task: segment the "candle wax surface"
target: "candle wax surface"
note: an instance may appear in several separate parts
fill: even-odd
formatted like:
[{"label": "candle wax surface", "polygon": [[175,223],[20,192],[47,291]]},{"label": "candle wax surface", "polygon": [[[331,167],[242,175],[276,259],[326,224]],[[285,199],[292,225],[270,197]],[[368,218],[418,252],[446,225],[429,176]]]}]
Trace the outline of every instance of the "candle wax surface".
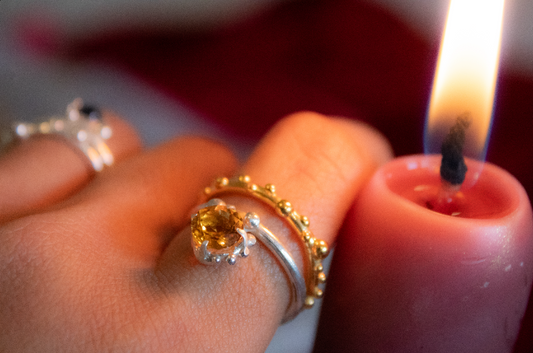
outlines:
[{"label": "candle wax surface", "polygon": [[427,206],[438,203],[441,186],[440,173],[441,155],[414,155],[394,159],[380,168],[361,191],[346,221],[336,246],[321,314],[328,326],[319,326],[316,345],[332,352],[358,352],[407,353],[420,352],[443,353],[500,353],[512,351],[529,298],[533,276],[533,215],[527,194],[517,180],[504,170],[492,164],[466,160],[468,170],[464,186],[454,197],[447,212],[436,212]]},{"label": "candle wax surface", "polygon": [[[386,175],[386,182],[390,190],[403,198],[429,210],[456,217],[485,219],[490,218],[501,218],[513,208],[513,204],[518,201],[507,193],[505,184],[495,182],[493,169],[483,172],[482,163],[477,161],[465,160],[468,168],[464,185],[457,190],[449,190],[441,180],[439,169],[439,156],[430,156],[426,159],[418,160],[395,167],[401,170],[390,169]],[[393,175],[398,172],[408,175],[402,179],[394,178]]]}]

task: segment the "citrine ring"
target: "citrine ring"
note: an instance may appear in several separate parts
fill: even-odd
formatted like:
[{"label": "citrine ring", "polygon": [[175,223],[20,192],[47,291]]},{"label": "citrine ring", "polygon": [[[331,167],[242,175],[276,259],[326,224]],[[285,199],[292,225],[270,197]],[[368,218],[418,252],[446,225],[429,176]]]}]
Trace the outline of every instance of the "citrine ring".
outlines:
[{"label": "citrine ring", "polygon": [[213,199],[199,206],[199,210],[191,217],[192,244],[196,258],[203,264],[217,264],[224,260],[233,266],[236,262],[237,256],[248,257],[250,250],[248,249],[256,243],[256,238],[252,233],[259,225],[259,219],[257,215],[253,213],[248,213],[243,216],[237,212],[234,206],[226,205],[221,199]]},{"label": "citrine ring", "polygon": [[23,140],[35,135],[47,135],[58,136],[65,139],[75,146],[77,151],[81,151],[88,159],[93,169],[97,172],[102,171],[105,166],[109,166],[113,164],[114,158],[105,141],[112,136],[112,129],[104,123],[100,111],[96,107],[84,104],[82,100],[78,98],[68,105],[65,116],[55,116],[40,122],[35,123],[31,122],[15,122],[12,126],[12,130],[2,135],[0,141],[2,145],[7,145],[19,140]]},{"label": "citrine ring", "polygon": [[305,280],[301,274],[293,258],[276,236],[261,224],[259,216],[255,213],[251,212],[244,214],[237,212],[234,206],[228,205],[222,200],[215,198],[199,206],[197,211],[191,217],[192,246],[196,257],[201,264],[212,265],[226,262],[233,266],[236,262],[238,257],[247,257],[250,253],[250,247],[254,245],[258,239],[277,259],[287,275],[291,286],[291,295],[292,299],[284,317],[284,322],[292,319],[299,313],[304,304],[306,297],[306,287]]}]

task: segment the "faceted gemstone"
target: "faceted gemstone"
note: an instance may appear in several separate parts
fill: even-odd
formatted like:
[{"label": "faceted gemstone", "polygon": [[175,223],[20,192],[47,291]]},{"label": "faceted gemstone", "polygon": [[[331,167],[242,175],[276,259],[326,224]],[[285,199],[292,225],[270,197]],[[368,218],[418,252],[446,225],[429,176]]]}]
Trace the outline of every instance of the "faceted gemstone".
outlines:
[{"label": "faceted gemstone", "polygon": [[235,230],[243,228],[243,221],[236,211],[229,209],[225,206],[221,205],[204,207],[194,216],[191,222],[191,226],[193,238],[198,245],[202,244],[206,239],[209,243],[207,247],[218,250],[230,247],[237,243],[241,236]]}]

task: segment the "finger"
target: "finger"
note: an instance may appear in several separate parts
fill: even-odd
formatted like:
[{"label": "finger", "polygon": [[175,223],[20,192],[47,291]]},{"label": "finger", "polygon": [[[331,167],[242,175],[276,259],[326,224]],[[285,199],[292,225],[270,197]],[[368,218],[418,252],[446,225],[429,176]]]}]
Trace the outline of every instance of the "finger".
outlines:
[{"label": "finger", "polygon": [[[251,177],[251,181],[258,185],[275,184],[277,194],[290,201],[299,214],[308,216],[311,221],[311,229],[316,237],[332,243],[347,211],[361,186],[378,166],[391,157],[390,149],[384,139],[377,133],[365,125],[338,119],[329,119],[314,113],[300,113],[283,120],[265,138],[244,166],[242,172]],[[170,313],[180,312],[181,322],[190,322],[195,327],[191,335],[207,347],[217,347],[222,351],[264,351],[278,326],[283,319],[291,299],[290,285],[284,271],[275,257],[260,244],[251,249],[251,255],[234,266],[220,266],[216,268],[199,264],[192,254],[190,242],[191,232],[186,228],[170,245],[165,252],[156,272],[163,288],[175,297]],[[274,210],[253,198],[234,194],[222,194],[221,198],[241,212],[253,211],[259,214],[262,223],[276,235],[289,251],[301,270],[307,267],[304,246],[300,238]],[[248,336],[245,341],[217,341],[217,336],[232,337],[235,326],[246,332],[254,332],[253,337]],[[223,322],[217,329],[217,335],[201,335],[210,330],[212,318]]]},{"label": "finger", "polygon": [[[169,307],[166,297],[154,282],[147,281],[154,273],[155,262],[165,245],[166,228],[182,227],[188,221],[190,210],[197,201],[200,189],[217,175],[234,173],[236,160],[228,149],[212,141],[193,137],[173,140],[161,146],[133,157],[102,174],[83,190],[51,210],[13,221],[0,228],[0,307],[7,310],[0,318],[0,350],[19,351],[21,346],[27,351],[69,351],[92,352],[117,351],[169,351],[183,351],[176,343],[176,338],[188,336],[183,331],[175,338],[178,312],[168,316]],[[160,313],[166,313],[167,317],[155,317]],[[154,324],[151,320],[165,319]]]},{"label": "finger", "polygon": [[[87,157],[71,143],[63,139],[50,135],[43,135],[30,138],[19,143],[6,153],[0,156],[0,185],[5,186],[0,189],[0,223],[31,213],[41,210],[68,197],[82,188],[95,175]],[[113,134],[106,142],[117,163],[140,150],[141,143],[134,129],[122,119],[110,111],[104,111],[103,116],[104,121],[111,127]]]},{"label": "finger", "polygon": [[75,207],[80,214],[90,213],[107,227],[106,234],[112,234],[116,246],[131,249],[131,254],[147,261],[148,266],[153,266],[171,237],[175,235],[176,230],[184,227],[190,221],[190,211],[197,203],[203,187],[220,174],[230,174],[235,171],[237,162],[231,151],[219,143],[199,137],[181,137],[168,142],[154,149],[141,154],[123,163],[93,182],[91,186],[69,200],[62,207]]},{"label": "finger", "polygon": [[[306,215],[312,220],[321,220],[313,223],[313,231],[317,237],[330,243],[334,242],[339,227],[356,194],[374,171],[392,156],[389,145],[379,133],[365,124],[341,119],[328,119],[309,113],[290,117],[286,126],[279,126],[251,158],[244,170],[258,184],[272,183],[274,177],[277,193],[298,207],[299,213]],[[284,163],[280,163],[281,159],[288,155],[294,156]]]}]

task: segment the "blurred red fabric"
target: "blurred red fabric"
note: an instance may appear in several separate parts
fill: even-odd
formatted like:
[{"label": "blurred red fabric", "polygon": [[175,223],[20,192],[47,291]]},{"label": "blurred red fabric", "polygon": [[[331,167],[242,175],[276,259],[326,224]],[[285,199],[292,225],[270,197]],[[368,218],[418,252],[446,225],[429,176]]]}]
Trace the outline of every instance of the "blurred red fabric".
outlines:
[{"label": "blurred red fabric", "polygon": [[[280,117],[299,110],[312,110],[326,114],[353,117],[367,122],[379,129],[388,137],[398,155],[423,152],[422,131],[437,57],[440,38],[429,44],[388,13],[361,1],[345,0],[330,1],[317,0],[289,2],[247,21],[213,31],[197,32],[152,32],[135,31],[111,33],[82,42],[69,43],[67,56],[78,61],[87,58],[111,61],[228,129],[244,136],[259,137]],[[532,143],[530,137],[533,132],[533,105],[528,102],[533,93],[533,79],[513,75],[503,67],[499,79],[494,125],[489,147],[488,160],[508,170],[520,180],[531,197],[533,190]]]},{"label": "blurred red fabric", "polygon": [[[72,60],[94,59],[111,62],[137,76],[167,95],[184,103],[239,136],[258,138],[280,117],[299,110],[311,110],[326,114],[353,117],[367,122],[384,133],[398,155],[423,152],[422,137],[425,115],[438,53],[440,38],[428,43],[387,12],[362,1],[348,0],[287,2],[256,17],[215,31],[193,32],[144,31],[140,30],[108,34],[81,42],[67,44],[66,55]],[[494,123],[488,153],[488,160],[506,169],[521,181],[531,198],[533,194],[533,103],[533,79],[513,75],[504,66],[500,72]],[[527,352],[528,333],[533,332],[533,305],[531,300],[525,326],[516,352]]]},{"label": "blurred red fabric", "polygon": [[169,95],[187,104],[207,117],[240,134],[259,137],[278,119],[287,114],[301,110],[312,110],[327,114],[354,117],[367,121],[384,132],[399,154],[421,152],[424,117],[438,49],[438,38],[433,45],[428,45],[391,16],[382,11],[352,0],[341,1],[298,1],[290,2],[252,19],[213,32],[142,32],[112,33],[80,43],[73,43],[69,48],[69,56],[78,60],[85,58],[112,61]]}]

